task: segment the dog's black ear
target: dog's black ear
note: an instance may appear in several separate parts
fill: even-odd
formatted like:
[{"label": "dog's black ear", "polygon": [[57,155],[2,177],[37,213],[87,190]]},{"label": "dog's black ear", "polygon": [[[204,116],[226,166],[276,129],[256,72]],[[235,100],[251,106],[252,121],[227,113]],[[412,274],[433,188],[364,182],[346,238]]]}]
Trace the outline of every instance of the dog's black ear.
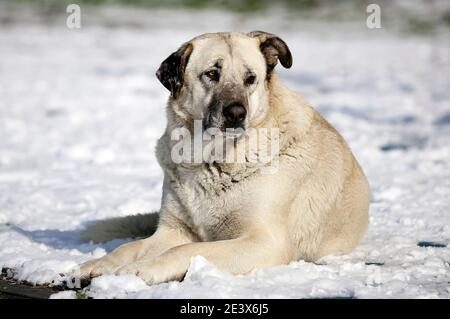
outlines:
[{"label": "dog's black ear", "polygon": [[156,75],[160,82],[170,91],[173,98],[177,98],[178,94],[183,86],[185,69],[188,62],[194,46],[190,43],[186,43],[162,62],[159,68],[156,73]]},{"label": "dog's black ear", "polygon": [[258,39],[260,43],[260,49],[266,60],[267,68],[267,73],[269,76],[277,63],[279,59],[281,63],[285,68],[290,68],[292,65],[292,55],[286,43],[282,39],[277,36],[273,34],[261,31],[254,31],[247,34],[248,36],[253,37]]}]

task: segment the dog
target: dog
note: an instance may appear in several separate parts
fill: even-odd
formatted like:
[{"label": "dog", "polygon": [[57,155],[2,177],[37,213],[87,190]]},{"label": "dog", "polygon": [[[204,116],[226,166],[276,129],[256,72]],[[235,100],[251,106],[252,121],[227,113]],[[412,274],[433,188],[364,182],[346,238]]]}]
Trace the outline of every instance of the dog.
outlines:
[{"label": "dog", "polygon": [[[125,244],[100,259],[86,262],[80,266],[80,277],[90,278],[104,274],[134,274],[151,284],[183,279],[193,256],[201,255],[222,270],[235,274],[245,274],[257,269],[284,264],[299,260],[314,261],[324,256],[347,254],[355,248],[367,230],[370,191],[368,182],[360,166],[343,138],[328,122],[303,99],[284,85],[274,70],[279,61],[285,69],[292,66],[292,55],[286,42],[272,33],[255,31],[248,33],[212,33],[199,36],[187,42],[163,61],[156,74],[162,85],[170,91],[167,107],[167,127],[156,147],[157,159],[164,172],[163,193],[157,228],[152,236]],[[173,160],[172,148],[176,145],[171,132],[182,127],[192,133],[195,121],[200,121],[203,130],[214,128],[222,133],[229,129],[239,129],[244,133],[253,129],[267,128],[276,129],[279,135],[276,172],[269,174],[262,171],[274,161],[254,164],[248,161],[229,163],[206,160],[198,163],[178,163]],[[224,138],[233,140],[234,150],[245,146],[244,139],[235,136]],[[146,214],[135,218],[134,224],[145,223]]]}]

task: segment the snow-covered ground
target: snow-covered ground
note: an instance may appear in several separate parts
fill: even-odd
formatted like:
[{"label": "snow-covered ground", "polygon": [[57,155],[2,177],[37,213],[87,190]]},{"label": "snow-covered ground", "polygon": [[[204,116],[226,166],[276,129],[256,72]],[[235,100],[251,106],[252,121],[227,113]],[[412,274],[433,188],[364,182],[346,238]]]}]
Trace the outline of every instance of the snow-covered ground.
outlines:
[{"label": "snow-covered ground", "polygon": [[[278,298],[345,297],[368,298],[450,298],[450,32],[444,28],[427,35],[403,33],[385,28],[371,31],[365,27],[365,20],[328,24],[303,21],[291,13],[244,17],[228,13],[156,10],[139,12],[132,9],[107,8],[83,11],[82,29],[70,30],[65,27],[65,16],[37,19],[29,12],[14,12],[0,22],[0,267],[11,268],[10,276],[33,283],[61,282],[59,275],[78,263],[101,256],[123,242],[119,240],[100,245],[79,242],[79,234],[84,227],[96,220],[159,209],[162,173],[154,158],[154,147],[165,126],[164,104],[168,93],[153,75],[160,62],[183,42],[200,33],[223,30],[265,30],[281,35],[290,46],[295,61],[291,70],[280,70],[281,77],[314,105],[345,137],[368,176],[373,191],[368,232],[360,246],[351,255],[327,258],[315,264],[300,261],[259,271],[245,276],[234,276],[220,271],[200,257],[194,259],[185,281],[148,286],[137,277],[102,276],[93,280],[86,294],[98,298],[184,298],[213,297]],[[440,243],[447,247],[419,247],[421,241]],[[70,292],[54,297],[75,297]]]}]

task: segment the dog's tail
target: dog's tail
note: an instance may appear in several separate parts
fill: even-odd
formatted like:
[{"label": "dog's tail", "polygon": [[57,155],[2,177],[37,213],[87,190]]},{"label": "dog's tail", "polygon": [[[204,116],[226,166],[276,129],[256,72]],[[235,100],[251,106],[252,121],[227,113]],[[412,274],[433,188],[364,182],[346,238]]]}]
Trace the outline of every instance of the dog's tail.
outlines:
[{"label": "dog's tail", "polygon": [[158,212],[142,214],[129,216],[112,218],[103,220],[101,220],[90,226],[81,233],[81,239],[85,242],[103,243],[115,239],[121,239],[145,237],[152,235],[156,230],[158,224],[159,216]]}]

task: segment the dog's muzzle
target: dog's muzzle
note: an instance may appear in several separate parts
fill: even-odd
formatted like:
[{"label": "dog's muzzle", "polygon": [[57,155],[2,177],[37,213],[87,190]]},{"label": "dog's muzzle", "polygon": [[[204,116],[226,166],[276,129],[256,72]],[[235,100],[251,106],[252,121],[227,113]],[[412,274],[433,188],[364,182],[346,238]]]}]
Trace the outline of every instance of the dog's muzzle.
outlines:
[{"label": "dog's muzzle", "polygon": [[223,113],[224,123],[224,128],[227,129],[234,128],[232,129],[242,128],[243,130],[247,112],[245,108],[241,103],[237,102],[234,102],[224,108],[222,112]]},{"label": "dog's muzzle", "polygon": [[203,121],[203,126],[204,130],[212,128],[218,129],[225,133],[232,133],[235,131],[241,132],[246,129],[247,107],[246,109],[245,104],[238,100],[234,100],[227,103],[223,100],[219,99],[213,99],[208,108],[207,113]]}]

